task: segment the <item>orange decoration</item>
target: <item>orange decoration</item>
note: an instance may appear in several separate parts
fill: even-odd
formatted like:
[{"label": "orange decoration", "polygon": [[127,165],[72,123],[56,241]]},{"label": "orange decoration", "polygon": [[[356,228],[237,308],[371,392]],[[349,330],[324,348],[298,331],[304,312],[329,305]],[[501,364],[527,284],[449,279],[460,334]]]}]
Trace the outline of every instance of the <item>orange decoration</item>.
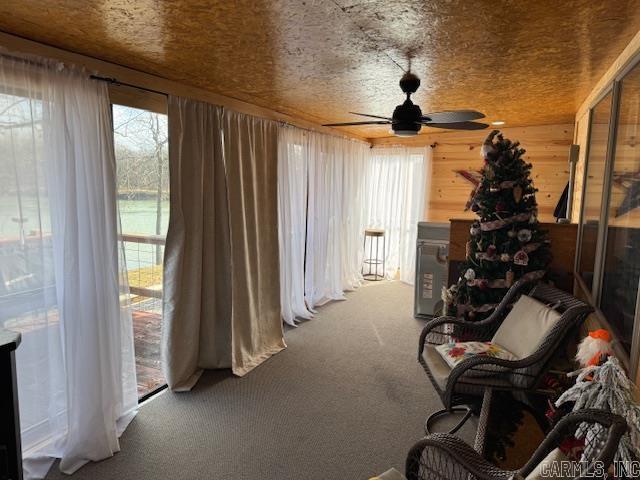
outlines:
[{"label": "orange decoration", "polygon": [[606,330],[602,329],[600,329],[593,331],[589,332],[589,335],[591,338],[598,339],[602,340],[606,342],[610,342],[611,341],[611,337],[610,333]]}]

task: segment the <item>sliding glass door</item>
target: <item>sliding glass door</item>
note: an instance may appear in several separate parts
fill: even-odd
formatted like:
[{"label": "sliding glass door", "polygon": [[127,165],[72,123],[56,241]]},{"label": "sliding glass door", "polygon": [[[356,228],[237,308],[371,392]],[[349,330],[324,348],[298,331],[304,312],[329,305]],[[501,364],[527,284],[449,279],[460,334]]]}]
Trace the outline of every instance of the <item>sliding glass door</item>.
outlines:
[{"label": "sliding glass door", "polygon": [[133,317],[138,392],[140,399],[153,392],[166,383],[161,369],[160,346],[162,303],[163,254],[169,216],[169,184],[167,115],[157,112],[123,105],[113,104],[113,118],[118,186],[118,200],[121,218],[121,230],[125,248],[125,255]]},{"label": "sliding glass door", "polygon": [[594,108],[591,113],[590,134],[583,195],[580,255],[578,266],[578,272],[590,292],[593,286],[599,224],[601,214],[608,141],[612,110],[612,93],[608,93]]},{"label": "sliding glass door", "polygon": [[640,147],[637,140],[640,132],[640,67],[636,67],[620,82],[620,94],[614,152],[612,159],[611,187],[607,214],[606,247],[604,251],[603,274],[600,302],[600,307],[626,350],[631,352],[640,276],[640,258],[637,253],[640,242]]},{"label": "sliding glass door", "polygon": [[638,140],[640,133],[640,58],[634,65],[630,65],[613,83],[609,90],[598,103],[593,106],[590,113],[590,135],[582,204],[582,222],[578,244],[580,255],[577,264],[577,272],[606,323],[606,327],[614,333],[618,344],[629,354],[631,371],[635,376],[640,360],[640,258],[637,253],[640,242],[640,144]]}]

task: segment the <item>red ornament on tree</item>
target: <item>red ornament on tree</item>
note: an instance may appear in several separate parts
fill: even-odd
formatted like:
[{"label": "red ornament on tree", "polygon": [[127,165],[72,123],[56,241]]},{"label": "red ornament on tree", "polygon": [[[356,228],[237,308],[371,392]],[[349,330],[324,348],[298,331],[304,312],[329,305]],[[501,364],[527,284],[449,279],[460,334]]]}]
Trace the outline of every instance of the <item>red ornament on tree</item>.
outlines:
[{"label": "red ornament on tree", "polygon": [[523,266],[527,266],[529,262],[529,257],[527,253],[523,250],[520,250],[514,254],[514,258],[513,260],[514,264]]}]

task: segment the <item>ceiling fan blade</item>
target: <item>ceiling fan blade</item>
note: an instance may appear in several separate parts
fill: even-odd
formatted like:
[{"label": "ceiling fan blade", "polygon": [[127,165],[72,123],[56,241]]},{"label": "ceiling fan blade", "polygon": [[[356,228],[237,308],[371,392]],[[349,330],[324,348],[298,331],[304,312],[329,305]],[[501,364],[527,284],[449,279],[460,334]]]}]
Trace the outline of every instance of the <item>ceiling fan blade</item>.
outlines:
[{"label": "ceiling fan blade", "polygon": [[436,128],[458,130],[480,130],[489,127],[489,125],[484,123],[472,122],[467,122],[441,123],[421,122],[424,126]]},{"label": "ceiling fan blade", "polygon": [[333,127],[340,126],[344,126],[367,125],[385,125],[393,123],[389,120],[384,120],[386,121],[374,121],[352,122],[338,123],[328,124],[324,124],[321,126]]},{"label": "ceiling fan blade", "polygon": [[425,114],[422,117],[423,123],[427,122],[432,123],[448,123],[463,122],[480,119],[485,117],[484,113],[472,110],[458,110],[454,111],[450,111],[436,112]]},{"label": "ceiling fan blade", "polygon": [[354,115],[362,116],[366,117],[382,119],[387,120],[392,120],[392,118],[388,117],[373,115],[360,113],[354,112],[348,112]]}]

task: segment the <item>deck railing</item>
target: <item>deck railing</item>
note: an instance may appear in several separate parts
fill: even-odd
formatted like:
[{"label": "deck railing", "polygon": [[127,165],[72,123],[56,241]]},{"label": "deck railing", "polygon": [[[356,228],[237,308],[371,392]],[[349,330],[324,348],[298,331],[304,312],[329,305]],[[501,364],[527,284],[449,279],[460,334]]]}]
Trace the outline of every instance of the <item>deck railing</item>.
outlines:
[{"label": "deck railing", "polygon": [[126,262],[133,322],[136,357],[138,389],[139,396],[143,397],[166,383],[161,368],[160,342],[161,332],[162,304],[162,277],[163,271],[162,260],[164,251],[165,237],[156,235],[122,234],[120,238],[123,242]]},{"label": "deck railing", "polygon": [[164,251],[165,237],[157,235],[127,234],[122,234],[120,238],[123,241],[129,286],[129,291],[131,295],[132,309],[154,313],[161,313],[162,285],[162,259]]},{"label": "deck railing", "polygon": [[[51,252],[42,256],[42,249],[52,249],[51,234],[32,233],[28,236],[0,239],[0,260],[11,276],[0,283],[0,325],[22,333],[26,336],[36,334],[38,329],[51,327],[58,323],[54,278]],[[162,309],[162,257],[164,252],[165,238],[161,236],[149,235],[124,234],[119,237],[124,243],[125,258],[129,283],[129,294],[126,299],[131,304],[133,325],[139,397],[143,397],[165,383],[161,368],[160,344]],[[40,311],[46,311],[48,316],[38,315]]]}]

